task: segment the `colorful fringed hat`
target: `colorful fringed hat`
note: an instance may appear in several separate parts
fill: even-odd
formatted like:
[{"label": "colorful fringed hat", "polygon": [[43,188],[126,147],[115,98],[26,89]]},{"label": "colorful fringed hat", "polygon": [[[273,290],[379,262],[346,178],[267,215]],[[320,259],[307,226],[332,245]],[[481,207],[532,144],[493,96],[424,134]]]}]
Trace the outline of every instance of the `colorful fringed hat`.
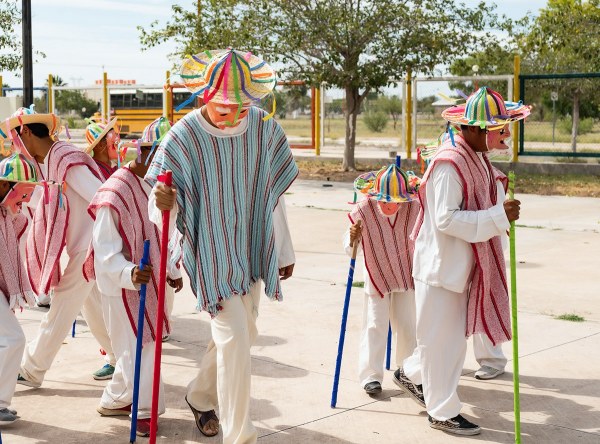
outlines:
[{"label": "colorful fringed hat", "polygon": [[26,159],[23,154],[13,153],[12,155],[4,159],[0,163],[0,180],[20,183],[24,182],[29,183],[38,183],[36,170],[34,165]]},{"label": "colorful fringed hat", "polygon": [[180,77],[188,90],[192,92],[192,96],[176,108],[179,110],[193,101],[199,95],[205,103],[210,101],[223,104],[234,104],[240,107],[254,103],[271,94],[277,83],[275,71],[263,60],[249,52],[243,52],[229,48],[225,50],[206,51],[186,58],[181,67]]},{"label": "colorful fringed hat", "polygon": [[85,119],[88,124],[85,130],[85,136],[88,146],[85,150],[86,153],[90,154],[93,150],[96,145],[106,136],[111,129],[113,129],[118,133],[120,129],[116,126],[117,122],[117,117],[115,117],[108,122],[98,122],[91,119]]},{"label": "colorful fringed hat", "polygon": [[530,115],[531,111],[530,107],[525,105],[520,102],[514,102],[504,101],[503,97],[497,92],[486,87],[482,87],[468,97],[465,104],[458,105],[445,109],[442,113],[442,117],[451,124],[458,125],[478,126],[482,128],[495,127],[502,126],[510,122],[521,120]]},{"label": "colorful fringed hat", "polygon": [[417,194],[420,183],[420,179],[410,171],[406,172],[401,169],[401,161],[400,156],[396,156],[396,162],[375,172],[374,171],[366,173],[360,176],[355,180],[354,185],[356,191],[366,195],[370,198],[380,201],[398,203],[408,202],[417,199]]},{"label": "colorful fringed hat", "polygon": [[127,148],[137,148],[138,162],[141,155],[141,147],[151,147],[151,154],[161,142],[172,127],[172,123],[165,117],[161,116],[146,126],[140,139],[126,141],[122,141],[119,148],[119,153],[118,160],[119,164],[123,162],[127,153]]}]

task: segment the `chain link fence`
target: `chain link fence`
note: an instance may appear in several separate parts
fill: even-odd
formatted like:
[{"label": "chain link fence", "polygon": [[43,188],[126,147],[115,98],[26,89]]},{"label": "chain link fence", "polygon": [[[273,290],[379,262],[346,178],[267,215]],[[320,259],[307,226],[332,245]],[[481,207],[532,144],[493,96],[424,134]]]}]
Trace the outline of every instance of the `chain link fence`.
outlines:
[{"label": "chain link fence", "polygon": [[520,75],[521,97],[524,103],[532,106],[532,114],[521,126],[519,146],[519,153],[525,155],[568,157],[600,157],[600,97],[597,93],[600,89],[600,73],[583,74]]}]

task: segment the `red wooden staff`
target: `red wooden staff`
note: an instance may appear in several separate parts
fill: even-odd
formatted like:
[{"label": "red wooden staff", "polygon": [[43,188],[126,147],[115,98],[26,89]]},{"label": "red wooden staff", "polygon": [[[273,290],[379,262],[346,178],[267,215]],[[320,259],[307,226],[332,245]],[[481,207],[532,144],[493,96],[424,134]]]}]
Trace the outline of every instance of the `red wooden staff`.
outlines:
[{"label": "red wooden staff", "polygon": [[[166,284],[166,272],[168,248],[169,232],[170,210],[162,210],[162,227],[160,249],[160,266],[159,271],[158,302],[157,319],[155,341],[155,350],[154,371],[151,412],[150,435],[149,440],[150,444],[155,444],[157,432],[158,409],[162,349],[162,336],[164,317],[165,294]],[[172,187],[172,171],[166,171],[165,173],[158,176],[158,180],[163,183],[168,187]]]}]

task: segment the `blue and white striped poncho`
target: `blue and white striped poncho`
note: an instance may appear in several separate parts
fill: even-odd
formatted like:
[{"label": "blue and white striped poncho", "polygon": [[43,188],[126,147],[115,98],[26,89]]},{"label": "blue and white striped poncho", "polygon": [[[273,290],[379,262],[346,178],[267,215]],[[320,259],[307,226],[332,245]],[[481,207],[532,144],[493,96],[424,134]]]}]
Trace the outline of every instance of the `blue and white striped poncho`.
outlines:
[{"label": "blue and white striped poncho", "polygon": [[252,284],[262,279],[265,284],[267,297],[282,300],[278,270],[278,263],[274,247],[273,212],[279,198],[293,182],[298,172],[283,129],[274,119],[262,121],[266,113],[259,108],[251,107],[247,116],[249,128],[241,135],[217,137],[210,134],[201,126],[199,110],[192,111],[175,124],[160,145],[145,179],[153,185],[158,175],[166,170],[172,170],[174,186],[178,189],[177,200],[180,209],[176,225],[184,236],[183,253],[183,264],[190,278],[192,289],[198,300],[198,307],[214,315],[218,313],[218,302],[237,294],[246,294]]}]

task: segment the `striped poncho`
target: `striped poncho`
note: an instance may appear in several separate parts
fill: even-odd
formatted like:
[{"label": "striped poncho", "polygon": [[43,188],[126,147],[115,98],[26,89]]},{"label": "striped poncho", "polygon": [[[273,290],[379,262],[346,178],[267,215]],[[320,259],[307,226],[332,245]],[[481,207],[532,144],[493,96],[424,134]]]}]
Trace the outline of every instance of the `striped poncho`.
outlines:
[{"label": "striped poncho", "polygon": [[159,147],[146,177],[153,186],[158,175],[166,170],[173,170],[173,184],[177,189],[177,201],[180,209],[177,220],[178,229],[184,235],[183,252],[183,264],[190,278],[191,287],[198,300],[198,307],[214,315],[218,313],[220,301],[233,295],[246,294],[253,283],[263,279],[267,296],[278,301],[282,298],[278,273],[278,264],[274,247],[273,212],[279,198],[293,182],[298,172],[282,128],[273,119],[263,122],[265,112],[252,106],[247,116],[249,128],[240,135],[216,137],[202,128],[200,110],[191,112],[173,126]]},{"label": "striped poncho", "polygon": [[419,210],[419,203],[415,200],[405,203],[401,203],[395,217],[385,217],[377,207],[377,201],[370,199],[365,199],[357,204],[349,215],[350,221],[354,224],[359,220],[363,222],[362,231],[362,242],[365,258],[365,265],[372,283],[381,297],[393,291],[405,291],[414,289],[414,282],[412,276],[412,264],[414,249],[414,241],[409,238],[414,227]]}]

